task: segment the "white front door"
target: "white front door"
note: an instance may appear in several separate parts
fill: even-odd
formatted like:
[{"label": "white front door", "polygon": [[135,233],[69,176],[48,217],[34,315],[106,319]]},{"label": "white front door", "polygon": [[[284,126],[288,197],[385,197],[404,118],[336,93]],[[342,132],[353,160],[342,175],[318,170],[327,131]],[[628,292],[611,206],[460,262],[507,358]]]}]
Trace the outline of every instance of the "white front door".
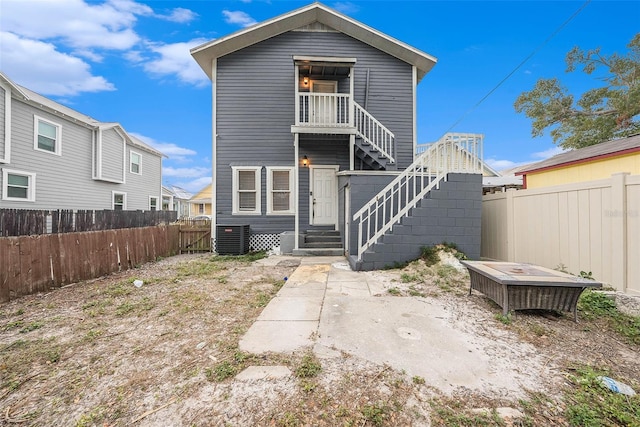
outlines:
[{"label": "white front door", "polygon": [[310,200],[311,199],[310,213],[311,215],[310,222],[311,225],[336,225],[337,221],[337,179],[336,175],[337,167],[311,166]]}]

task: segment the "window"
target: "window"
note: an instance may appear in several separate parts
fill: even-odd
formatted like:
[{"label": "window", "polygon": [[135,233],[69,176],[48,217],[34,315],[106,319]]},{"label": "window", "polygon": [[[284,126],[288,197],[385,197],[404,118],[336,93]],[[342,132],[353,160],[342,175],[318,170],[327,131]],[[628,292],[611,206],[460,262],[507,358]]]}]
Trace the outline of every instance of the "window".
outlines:
[{"label": "window", "polygon": [[130,154],[130,172],[136,174],[141,174],[141,155],[135,152],[131,151]]},{"label": "window", "polygon": [[198,214],[202,215],[203,214],[205,213],[205,204],[200,203],[199,205],[198,203]]},{"label": "window", "polygon": [[149,210],[154,211],[156,211],[158,207],[158,197],[152,196],[150,196],[149,199]]},{"label": "window", "polygon": [[57,124],[34,115],[34,150],[49,152],[57,155],[61,155],[61,126]]},{"label": "window", "polygon": [[112,209],[115,210],[125,210],[126,208],[126,193],[112,192]]},{"label": "window", "polygon": [[232,167],[233,171],[233,193],[232,214],[261,214],[261,167]]},{"label": "window", "polygon": [[3,169],[2,174],[2,200],[13,201],[35,201],[35,182],[36,174],[7,169]]},{"label": "window", "polygon": [[267,214],[292,214],[295,212],[294,205],[293,190],[294,186],[293,171],[295,169],[288,167],[284,168],[272,167],[267,167],[267,191],[268,195],[267,206]]}]

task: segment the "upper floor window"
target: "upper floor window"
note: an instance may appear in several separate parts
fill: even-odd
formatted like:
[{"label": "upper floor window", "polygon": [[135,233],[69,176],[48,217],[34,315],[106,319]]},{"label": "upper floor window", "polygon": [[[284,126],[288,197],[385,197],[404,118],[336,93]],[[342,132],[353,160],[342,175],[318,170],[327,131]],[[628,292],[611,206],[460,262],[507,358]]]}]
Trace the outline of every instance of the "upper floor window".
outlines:
[{"label": "upper floor window", "polygon": [[130,154],[130,172],[136,174],[141,174],[141,155],[135,152],[131,151]]},{"label": "upper floor window", "polygon": [[61,155],[61,136],[62,126],[34,115],[34,149],[41,151],[49,152],[57,155]]},{"label": "upper floor window", "polygon": [[233,176],[232,189],[233,193],[232,214],[261,214],[261,167],[242,167],[232,167],[233,171]]},{"label": "upper floor window", "polygon": [[112,209],[115,210],[125,210],[126,208],[126,193],[114,192],[112,192]]},{"label": "upper floor window", "polygon": [[198,214],[205,214],[205,205],[201,203],[202,204],[198,204]]},{"label": "upper floor window", "polygon": [[267,167],[267,214],[294,214],[293,191],[294,186],[293,173],[293,168],[289,167]]},{"label": "upper floor window", "polygon": [[35,182],[36,174],[7,169],[5,168],[2,172],[2,200],[13,201],[35,201]]}]

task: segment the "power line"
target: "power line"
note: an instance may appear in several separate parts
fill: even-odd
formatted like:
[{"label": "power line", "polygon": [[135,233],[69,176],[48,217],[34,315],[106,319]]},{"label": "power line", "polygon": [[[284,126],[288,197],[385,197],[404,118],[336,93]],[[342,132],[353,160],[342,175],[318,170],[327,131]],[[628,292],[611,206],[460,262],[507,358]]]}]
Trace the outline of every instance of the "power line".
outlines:
[{"label": "power line", "polygon": [[528,61],[534,56],[567,25],[592,1],[590,0],[586,0],[580,7],[545,40],[536,48],[523,60],[507,75],[483,97],[471,108],[467,111],[452,125],[445,131],[445,134],[449,132],[457,126],[461,122],[472,112],[479,106]]}]

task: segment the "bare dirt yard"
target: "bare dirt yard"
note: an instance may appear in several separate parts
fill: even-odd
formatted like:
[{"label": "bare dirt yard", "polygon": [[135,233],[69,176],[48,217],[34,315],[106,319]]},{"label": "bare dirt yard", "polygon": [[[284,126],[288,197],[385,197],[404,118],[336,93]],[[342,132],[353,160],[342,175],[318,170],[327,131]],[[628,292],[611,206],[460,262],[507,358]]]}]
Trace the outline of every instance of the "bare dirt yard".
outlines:
[{"label": "bare dirt yard", "polygon": [[[468,275],[446,262],[430,266],[419,260],[402,268],[367,273],[384,282],[385,296],[423,299],[453,307],[461,314],[456,321],[475,326],[473,332],[490,342],[500,339],[493,356],[517,370],[519,363],[508,343],[530,344],[545,361],[544,373],[522,371],[532,379],[525,396],[513,396],[463,387],[447,393],[432,386],[428,380],[342,352],[339,357],[323,358],[309,350],[298,354],[249,354],[238,350],[239,340],[300,262],[293,257],[269,266],[254,257],[219,257],[207,255],[179,255],[124,272],[72,285],[44,294],[29,296],[0,305],[0,425],[13,426],[423,426],[640,426],[640,397],[612,393],[599,384],[598,375],[613,377],[640,391],[640,318],[621,314],[607,297],[588,295],[580,302],[579,323],[573,323],[572,315],[549,312],[520,312],[515,316],[502,316],[499,308],[479,293],[468,294]],[[274,378],[246,380],[235,376],[249,366],[272,366],[287,367],[292,374]]]}]

